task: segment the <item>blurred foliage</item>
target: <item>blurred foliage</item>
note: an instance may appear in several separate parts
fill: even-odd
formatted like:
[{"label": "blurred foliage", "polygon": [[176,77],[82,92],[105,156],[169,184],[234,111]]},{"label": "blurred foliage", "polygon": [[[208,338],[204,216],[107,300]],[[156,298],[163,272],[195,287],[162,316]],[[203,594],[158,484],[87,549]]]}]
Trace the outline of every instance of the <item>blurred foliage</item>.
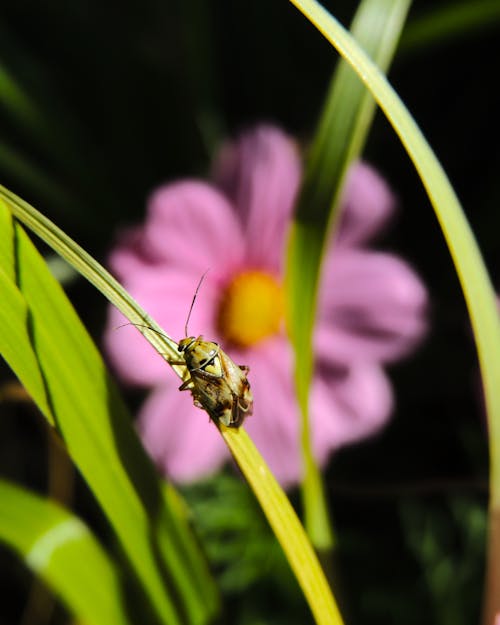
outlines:
[{"label": "blurred foliage", "polygon": [[[326,42],[285,2],[240,2],[176,0],[112,3],[52,0],[48,5],[23,0],[0,5],[0,181],[45,212],[89,251],[103,259],[118,227],[142,218],[147,195],[158,183],[181,176],[206,175],[213,145],[224,135],[261,119],[279,123],[304,142],[310,138],[336,57]],[[432,329],[427,343],[413,359],[390,370],[397,394],[397,410],[391,425],[375,439],[340,451],[331,462],[325,479],[339,538],[337,571],[346,623],[376,625],[393,621],[409,625],[477,622],[482,585],[484,513],[487,477],[487,449],[476,361],[459,286],[440,232],[425,195],[399,143],[379,115],[364,153],[387,177],[400,198],[400,216],[379,246],[404,254],[423,276],[432,295]],[[496,283],[500,283],[500,186],[499,181],[500,89],[490,70],[499,65],[498,23],[491,19],[487,28],[462,29],[460,35],[413,42],[396,57],[390,77],[442,161],[464,205]],[[309,618],[286,564],[253,498],[236,478],[225,475],[184,490],[199,534],[224,591],[227,623],[307,623]],[[35,409],[12,393],[0,393],[0,474],[44,491],[47,486],[47,451],[44,426]],[[0,549],[0,585],[3,595],[0,622],[21,624],[32,578],[10,553]],[[69,287],[71,297],[94,336],[100,337],[106,302],[79,279]],[[108,530],[85,487],[77,477],[74,509],[105,539]],[[414,0],[409,23],[431,18],[437,3],[431,0]],[[323,3],[348,24],[358,4],[352,0]],[[67,623],[64,611],[57,607],[45,624]],[[0,364],[0,385],[11,380],[9,370]],[[438,9],[457,6],[463,2],[445,0]],[[130,394],[132,407],[141,398]]]},{"label": "blurred foliage", "polygon": [[231,616],[231,622],[269,622],[269,608],[280,613],[273,618],[272,623],[298,623],[308,622],[310,618],[297,583],[285,558],[254,496],[244,481],[225,472],[217,476],[199,483],[183,487],[182,492],[192,512],[192,521],[202,542],[206,546],[208,559],[211,563],[219,585],[227,598],[228,604],[234,612]]},{"label": "blurred foliage", "polygon": [[486,517],[484,504],[465,497],[450,497],[441,505],[437,506],[430,501],[407,500],[402,503],[401,510],[403,525],[409,546],[421,568],[423,581],[429,591],[435,614],[435,621],[444,625],[465,625],[478,620],[478,601],[476,585],[483,573],[481,565],[484,557],[484,536],[486,528]]}]

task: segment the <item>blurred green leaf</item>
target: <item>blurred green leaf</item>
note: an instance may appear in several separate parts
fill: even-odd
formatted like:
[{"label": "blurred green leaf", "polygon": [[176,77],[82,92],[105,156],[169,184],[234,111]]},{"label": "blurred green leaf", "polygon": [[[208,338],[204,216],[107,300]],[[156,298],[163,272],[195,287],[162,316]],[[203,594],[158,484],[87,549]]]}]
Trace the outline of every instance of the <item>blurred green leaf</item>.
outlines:
[{"label": "blurred green leaf", "polygon": [[477,243],[454,191],[441,165],[412,117],[396,93],[376,66],[337,21],[314,0],[291,0],[325,36],[348,61],[365,83],[390,121],[413,162],[437,215],[457,271],[465,297],[474,332],[481,367],[490,427],[491,493],[493,506],[500,507],[500,395],[497,391],[500,374],[500,353],[497,347],[500,343],[500,325],[494,291]]},{"label": "blurred green leaf", "polygon": [[[327,241],[331,240],[333,224],[337,216],[345,175],[351,163],[361,153],[374,117],[376,106],[374,99],[356,74],[345,61],[341,61],[334,73],[325,104],[308,158],[305,174],[289,239],[287,262],[288,325],[295,352],[295,381],[302,414],[302,445],[305,468],[303,489],[306,526],[315,546],[327,550],[333,543],[322,492],[321,478],[312,453],[308,420],[309,392],[314,360],[312,341],[321,263]],[[387,71],[393,57],[409,8],[410,0],[364,0],[359,6],[351,27],[353,36],[383,71]]]},{"label": "blurred green leaf", "polygon": [[376,66],[332,15],[314,0],[291,0],[352,66],[370,90],[395,130],[412,161],[426,190],[439,221],[457,272],[467,304],[479,357],[489,429],[490,473],[490,492],[489,545],[484,618],[486,623],[491,622],[500,608],[500,568],[498,564],[500,553],[500,490],[500,394],[497,389],[500,378],[500,323],[494,290],[476,241],[455,193],[440,163],[414,120],[396,93]]},{"label": "blurred green leaf", "polygon": [[208,622],[218,606],[217,595],[203,559],[187,529],[185,520],[172,512],[155,472],[132,427],[130,418],[98,352],[63,292],[21,227],[13,221],[8,207],[1,202],[0,247],[4,264],[0,271],[0,351],[50,422],[54,423],[65,441],[70,455],[87,481],[114,528],[140,582],[162,622],[179,623],[185,619],[194,624]]},{"label": "blurred green leaf", "polygon": [[37,137],[45,142],[49,140],[58,139],[47,125],[44,117],[36,105],[15,79],[4,64],[0,62],[0,105],[17,125],[24,130]]},{"label": "blurred green leaf", "polygon": [[28,187],[53,206],[61,210],[69,206],[81,212],[85,212],[84,208],[79,200],[73,196],[65,189],[36,165],[27,157],[4,142],[0,142],[0,167],[3,173],[19,183]]},{"label": "blurred green leaf", "polygon": [[[206,547],[208,557],[214,568],[218,571],[217,578],[222,588],[229,593],[240,593],[248,591],[250,586],[272,575],[273,579],[284,585],[289,584],[293,580],[282,551],[279,547],[252,493],[240,478],[232,474],[220,473],[212,478],[183,487],[182,491],[189,504],[197,531]],[[292,590],[296,593],[298,589],[295,583]]]},{"label": "blurred green leaf", "polygon": [[500,3],[496,0],[470,0],[463,2],[449,2],[444,6],[440,4],[434,6],[424,14],[411,20],[402,35],[399,50],[404,53],[420,51],[465,36],[476,36],[486,29],[498,27],[500,23]]},{"label": "blurred green leaf", "polygon": [[54,502],[43,498],[4,480],[0,480],[0,540],[6,543],[17,552],[32,571],[43,579],[64,602],[70,611],[82,622],[94,625],[125,625],[130,622],[124,611],[125,602],[117,569],[84,523]]},{"label": "blurred green leaf", "polygon": [[401,506],[401,516],[408,544],[421,567],[423,577],[433,601],[437,623],[444,625],[464,625],[477,620],[480,596],[475,581],[480,578],[484,565],[484,546],[487,523],[487,519],[483,504],[464,498],[457,497],[444,501],[434,502],[406,501]]}]

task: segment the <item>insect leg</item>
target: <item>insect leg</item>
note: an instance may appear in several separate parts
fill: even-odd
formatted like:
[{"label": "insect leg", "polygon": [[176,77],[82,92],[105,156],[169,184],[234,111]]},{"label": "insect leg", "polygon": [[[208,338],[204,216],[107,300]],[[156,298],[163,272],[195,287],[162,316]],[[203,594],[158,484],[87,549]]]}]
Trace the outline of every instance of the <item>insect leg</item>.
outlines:
[{"label": "insect leg", "polygon": [[191,390],[193,386],[193,382],[191,378],[190,378],[185,381],[181,385],[178,390],[181,391],[187,390]]}]

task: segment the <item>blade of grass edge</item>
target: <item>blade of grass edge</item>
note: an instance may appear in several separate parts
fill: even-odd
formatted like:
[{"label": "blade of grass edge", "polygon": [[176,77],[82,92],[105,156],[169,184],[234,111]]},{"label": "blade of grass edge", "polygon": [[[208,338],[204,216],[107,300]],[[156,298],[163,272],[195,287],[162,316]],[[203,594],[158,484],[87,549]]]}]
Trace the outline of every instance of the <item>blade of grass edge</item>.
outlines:
[{"label": "blade of grass edge", "polygon": [[[288,241],[286,283],[287,287],[288,325],[295,353],[295,383],[302,416],[301,441],[304,470],[302,493],[306,528],[315,547],[324,553],[333,547],[333,538],[321,475],[312,453],[309,423],[309,390],[312,377],[314,356],[312,342],[313,330],[316,313],[319,278],[326,242],[331,240],[341,198],[345,175],[351,163],[361,153],[374,117],[376,107],[374,99],[355,73],[345,61],[341,60],[334,73],[307,162],[304,179]],[[351,26],[351,33],[383,71],[388,71],[410,6],[410,0],[364,0],[359,6]]]},{"label": "blade of grass edge", "polygon": [[491,625],[495,615],[500,609],[500,396],[497,389],[500,376],[500,324],[493,287],[476,241],[455,193],[440,163],[416,123],[399,97],[381,72],[333,16],[314,0],[290,0],[325,37],[352,66],[370,90],[400,139],[412,161],[433,206],[442,229],[462,287],[470,317],[479,358],[489,429],[490,475],[490,504],[489,535],[486,592],[483,618],[486,625]]}]

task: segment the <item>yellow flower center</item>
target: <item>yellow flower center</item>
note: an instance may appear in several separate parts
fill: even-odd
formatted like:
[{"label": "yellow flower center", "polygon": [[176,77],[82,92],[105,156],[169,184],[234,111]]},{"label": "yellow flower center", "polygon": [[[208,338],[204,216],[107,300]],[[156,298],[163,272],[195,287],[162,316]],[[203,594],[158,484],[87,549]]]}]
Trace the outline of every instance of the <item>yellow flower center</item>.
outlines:
[{"label": "yellow flower center", "polygon": [[218,317],[218,327],[221,334],[227,342],[243,347],[249,347],[270,336],[279,332],[283,318],[283,310],[282,291],[281,287],[274,277],[261,271],[253,270],[238,274],[227,287],[220,302]]}]

